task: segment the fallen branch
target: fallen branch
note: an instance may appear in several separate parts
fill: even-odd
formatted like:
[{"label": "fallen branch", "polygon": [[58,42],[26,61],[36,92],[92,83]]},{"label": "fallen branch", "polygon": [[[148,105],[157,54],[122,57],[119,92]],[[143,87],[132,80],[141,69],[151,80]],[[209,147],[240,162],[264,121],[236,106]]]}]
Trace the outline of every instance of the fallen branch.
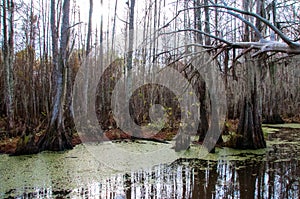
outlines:
[{"label": "fallen branch", "polygon": [[262,53],[269,52],[281,52],[289,54],[300,54],[300,43],[293,43],[296,44],[292,46],[284,42],[275,41],[265,40],[264,39],[256,42],[230,42],[224,39],[211,34],[206,33],[202,31],[190,28],[186,28],[188,29],[182,29],[175,31],[164,33],[162,34],[171,34],[188,31],[200,33],[217,40],[225,44],[225,45],[221,45],[210,47],[215,49],[227,47],[228,48],[234,48],[247,49],[247,52],[253,49],[257,49],[258,51],[253,54],[252,57],[254,57]]},{"label": "fallen branch", "polygon": [[164,140],[157,139],[155,138],[151,138],[139,137],[131,136],[130,139],[133,140],[140,140],[149,141],[161,143],[167,144],[171,144],[170,143]]}]

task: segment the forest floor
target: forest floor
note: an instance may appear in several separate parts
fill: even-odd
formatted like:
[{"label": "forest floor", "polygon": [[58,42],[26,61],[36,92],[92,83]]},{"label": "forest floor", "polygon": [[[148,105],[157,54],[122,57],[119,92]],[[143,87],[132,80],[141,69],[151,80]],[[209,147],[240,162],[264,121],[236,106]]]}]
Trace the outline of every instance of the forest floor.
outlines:
[{"label": "forest floor", "polygon": [[[112,129],[107,131],[101,136],[94,136],[82,134],[74,134],[72,142],[74,146],[82,143],[83,142],[97,142],[101,141],[120,140],[132,139],[131,135],[124,132],[119,129]],[[17,132],[20,127],[17,127],[16,130],[12,131],[14,133],[8,133],[4,131],[5,125],[4,119],[0,119],[0,154],[11,154],[15,151],[18,142],[23,132]],[[144,131],[139,135],[137,139],[139,138],[152,140],[160,142],[172,140],[177,134],[177,130],[170,130],[166,129],[161,131],[157,133],[154,133],[150,131]],[[238,124],[238,120],[229,120],[226,124],[228,131],[235,132]],[[300,123],[300,116],[296,117],[290,118],[284,118],[285,123]],[[37,141],[41,133],[36,133],[36,139]],[[41,132],[45,130],[40,130]]]}]

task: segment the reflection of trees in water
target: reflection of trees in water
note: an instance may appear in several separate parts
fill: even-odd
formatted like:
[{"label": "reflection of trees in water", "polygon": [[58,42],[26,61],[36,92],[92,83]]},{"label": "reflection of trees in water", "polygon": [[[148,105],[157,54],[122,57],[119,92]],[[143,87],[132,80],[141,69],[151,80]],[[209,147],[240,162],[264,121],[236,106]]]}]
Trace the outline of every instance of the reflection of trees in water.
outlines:
[{"label": "reflection of trees in water", "polygon": [[298,160],[294,160],[277,162],[268,162],[248,160],[243,162],[239,161],[234,161],[220,160],[216,162],[200,160],[194,161],[181,159],[169,165],[161,165],[157,166],[152,170],[143,170],[124,175],[120,174],[113,178],[107,179],[89,186],[84,192],[91,194],[88,196],[99,196],[109,198],[203,198],[241,198],[245,199],[250,198],[300,198],[299,182],[300,170]]},{"label": "reflection of trees in water", "polygon": [[274,198],[300,198],[299,179],[300,175],[299,162],[298,160],[288,160],[290,161],[275,162],[271,162],[266,165],[267,169],[270,172],[265,173],[265,178],[267,181],[269,185],[268,195],[270,196],[274,196]]},{"label": "reflection of trees in water", "polygon": [[183,165],[177,165],[174,167],[167,167],[163,165],[160,165],[156,167],[155,166],[154,171],[147,171],[131,172],[131,181],[130,188],[126,191],[130,193],[130,198],[148,198],[152,197],[159,198],[189,198],[192,196],[191,189],[193,184],[193,171],[190,167]]},{"label": "reflection of trees in water", "polygon": [[[89,183],[71,190],[61,190],[55,186],[51,188],[47,187],[38,188],[34,188],[35,191],[24,194],[24,198],[48,198],[70,196],[68,197],[93,198],[109,198],[113,199],[132,198],[228,198],[240,198],[244,199],[253,198],[259,199],[272,198],[300,198],[299,180],[300,174],[299,160],[295,159],[276,161],[272,156],[265,161],[256,161],[252,160],[238,161],[221,160],[217,161],[195,160],[180,159],[168,165],[159,165],[151,169],[132,172],[125,174],[116,174],[110,177],[104,178],[100,176],[95,176],[98,180],[94,181],[90,180]],[[11,189],[5,195],[16,194],[17,190]]]}]

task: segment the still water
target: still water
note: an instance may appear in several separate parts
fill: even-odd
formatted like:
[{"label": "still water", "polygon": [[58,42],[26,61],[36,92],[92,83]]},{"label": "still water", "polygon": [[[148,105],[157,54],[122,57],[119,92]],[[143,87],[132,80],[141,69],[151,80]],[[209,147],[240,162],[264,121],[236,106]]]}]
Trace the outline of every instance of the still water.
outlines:
[{"label": "still water", "polygon": [[300,170],[299,166],[300,152],[300,128],[279,129],[275,129],[268,129],[267,138],[268,148],[260,150],[237,150],[226,148],[217,148],[216,153],[197,159],[199,155],[199,146],[194,146],[188,151],[180,153],[175,153],[171,145],[147,142],[105,143],[79,145],[73,150],[62,153],[55,153],[45,152],[37,155],[14,157],[0,155],[0,198],[134,198],[266,198],[300,198]]}]

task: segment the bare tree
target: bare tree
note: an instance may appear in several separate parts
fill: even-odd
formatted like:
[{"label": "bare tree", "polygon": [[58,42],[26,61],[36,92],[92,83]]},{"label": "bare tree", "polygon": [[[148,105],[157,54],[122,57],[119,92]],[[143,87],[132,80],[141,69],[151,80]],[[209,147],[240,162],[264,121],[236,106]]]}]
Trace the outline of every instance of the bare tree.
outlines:
[{"label": "bare tree", "polygon": [[[43,135],[39,141],[39,146],[40,150],[59,150],[72,149],[72,135],[75,127],[74,124],[74,119],[72,111],[72,100],[71,96],[72,92],[72,70],[68,64],[68,60],[70,53],[69,43],[70,31],[70,24],[69,26],[70,18],[69,16],[70,12],[70,0],[64,0],[62,9],[63,13],[60,37],[61,39],[59,51],[58,52],[56,40],[57,38],[56,26],[52,24],[52,28],[53,38],[55,43],[53,45],[54,49],[53,54],[58,56],[53,56],[53,59],[58,59],[53,61],[54,64],[53,77],[56,83],[53,89],[55,95],[54,96],[53,106],[51,116],[46,133]],[[54,22],[55,20],[55,0],[52,0],[51,9],[51,17]]]},{"label": "bare tree", "polygon": [[127,65],[127,69],[129,72],[132,68],[132,62],[133,52],[134,36],[134,12],[135,4],[135,0],[131,0],[130,3],[129,21],[129,43],[128,50]]},{"label": "bare tree", "polygon": [[[87,115],[88,109],[88,94],[89,76],[89,70],[90,72],[89,64],[87,64],[83,67],[85,67],[84,72],[85,73],[84,78],[83,93],[84,97],[83,102],[83,112],[84,116],[83,119],[84,121],[82,122],[86,122]],[[93,6],[93,0],[90,0],[89,17],[87,34],[86,49],[86,57],[88,57],[91,50],[91,43],[92,37],[91,39],[92,31],[92,24]]]},{"label": "bare tree", "polygon": [[6,111],[7,118],[8,122],[7,129],[9,132],[13,127],[14,129],[14,81],[13,72],[14,50],[14,10],[15,5],[13,0],[3,0],[3,7],[2,5],[3,13],[3,47],[2,45],[3,51],[4,73],[5,79],[4,84],[4,91]]},{"label": "bare tree", "polygon": [[[130,0],[129,11],[129,20],[128,39],[128,51],[126,61],[127,67],[126,65],[127,73],[127,78],[126,97],[126,102],[129,102],[130,96],[129,97],[129,92],[132,88],[132,76],[133,58],[133,54],[134,36],[134,14],[135,4],[135,0]],[[124,121],[126,125],[129,124],[127,121]],[[126,126],[128,127],[129,130],[130,128],[130,126]]]},{"label": "bare tree", "polygon": [[205,45],[209,46],[211,43],[211,38],[208,36],[210,33],[210,17],[209,13],[208,0],[204,0],[204,7],[205,5],[204,10],[205,19],[204,23],[205,21],[204,31],[207,35],[206,37],[205,35]]}]

